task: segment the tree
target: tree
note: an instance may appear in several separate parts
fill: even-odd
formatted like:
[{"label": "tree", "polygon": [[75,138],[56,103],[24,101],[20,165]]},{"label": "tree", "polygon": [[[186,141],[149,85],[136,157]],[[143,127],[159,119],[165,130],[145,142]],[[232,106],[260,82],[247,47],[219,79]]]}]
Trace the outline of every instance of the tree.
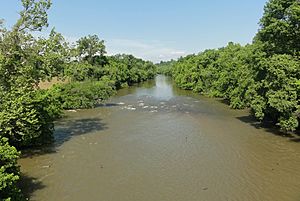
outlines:
[{"label": "tree", "polygon": [[19,19],[13,28],[14,32],[19,32],[27,30],[30,31],[41,31],[43,27],[47,27],[48,25],[48,21],[47,23],[48,18],[47,11],[51,6],[51,0],[38,0],[40,1],[32,0],[22,0],[22,4],[24,9],[20,12],[20,17]]},{"label": "tree", "polygon": [[264,14],[260,21],[260,29],[255,38],[255,41],[263,41],[265,49],[269,55],[276,54],[289,54],[296,55],[300,56],[300,1],[298,0],[270,0],[266,5],[264,9]]},{"label": "tree", "polygon": [[11,30],[2,29],[0,33],[0,101],[0,135],[8,138],[10,142],[18,148],[26,146],[40,145],[44,142],[51,142],[53,135],[53,122],[55,117],[59,116],[60,107],[51,98],[44,95],[36,87],[40,81],[58,75],[64,67],[67,57],[66,43],[61,35],[52,30],[48,39],[32,37],[31,31],[39,31],[46,26],[48,26],[47,17],[47,12],[51,4],[50,0],[42,0],[38,1],[32,0],[22,0],[24,9],[20,14],[20,18]]},{"label": "tree", "polygon": [[37,80],[37,84],[42,80],[49,80],[54,77],[58,76],[59,77],[63,77],[64,69],[66,69],[70,62],[71,58],[71,52],[68,44],[63,36],[59,33],[52,29],[50,33],[48,38],[37,38],[34,48],[36,52],[33,58],[33,62],[37,68],[35,69],[39,72],[35,74],[38,76],[34,79]]},{"label": "tree", "polygon": [[99,64],[103,66],[102,62],[103,62],[105,63],[106,62],[101,60],[105,60],[104,54],[106,53],[105,48],[104,41],[99,39],[100,38],[96,35],[89,35],[87,36],[82,38],[77,41],[77,45],[76,50],[78,59],[81,60],[85,60],[89,62],[89,63],[93,65],[95,64]]},{"label": "tree", "polygon": [[44,54],[43,50],[38,48],[37,41],[30,33],[32,31],[39,31],[48,26],[47,17],[47,10],[50,8],[51,4],[50,0],[42,0],[38,1],[32,0],[22,0],[24,10],[20,12],[20,18],[13,27],[12,30],[2,30],[0,33],[0,53],[1,57],[0,72],[1,76],[0,81],[1,90],[8,91],[15,87],[16,88],[31,88],[39,82],[45,71],[43,70],[44,64],[37,58]]},{"label": "tree", "polygon": [[254,79],[258,81],[253,86],[253,90],[249,93],[252,98],[251,107],[256,117],[261,120],[269,120],[280,126],[285,131],[293,131],[299,126],[299,118],[298,114],[300,106],[300,96],[298,83],[300,79],[300,61],[289,55],[274,55],[270,58],[261,59],[260,67],[256,69],[257,73]]}]

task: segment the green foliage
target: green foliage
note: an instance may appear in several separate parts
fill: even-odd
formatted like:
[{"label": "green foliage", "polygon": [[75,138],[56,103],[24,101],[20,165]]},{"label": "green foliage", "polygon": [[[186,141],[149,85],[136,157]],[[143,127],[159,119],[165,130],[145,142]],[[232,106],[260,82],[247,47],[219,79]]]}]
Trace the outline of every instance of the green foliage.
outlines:
[{"label": "green foliage", "polygon": [[161,74],[167,75],[170,76],[172,75],[172,69],[176,62],[175,60],[172,60],[168,61],[161,61],[160,63],[156,64],[158,73]]},{"label": "green foliage", "polygon": [[72,81],[84,81],[97,79],[101,77],[102,75],[100,67],[92,65],[85,61],[83,62],[74,62],[67,66],[69,67],[65,68],[65,75],[70,78],[71,78]]},{"label": "green foliage", "polygon": [[136,58],[134,57],[135,56],[122,54],[123,55],[118,55],[112,56],[108,58],[108,63],[105,67],[104,65],[103,75],[106,75],[111,80],[115,81],[116,85],[117,89],[118,88],[125,83],[127,85],[144,81],[148,79],[153,79],[156,74],[156,66],[151,62]]},{"label": "green foliage", "polygon": [[151,62],[136,58],[131,55],[116,55],[114,56],[105,57],[107,62],[104,66],[94,65],[91,64],[86,61],[72,62],[66,70],[65,74],[72,79],[70,80],[77,81],[100,80],[104,76],[108,77],[112,81],[114,81],[117,88],[119,88],[123,85],[131,85],[131,84],[147,80],[148,79],[152,79],[156,74],[156,66]]},{"label": "green foliage", "polygon": [[241,46],[238,44],[229,43],[226,47],[215,50],[207,50],[197,55],[192,55],[179,59],[174,65],[172,73],[175,81],[180,87],[202,93],[210,96],[223,98],[227,100],[232,108],[242,109],[240,108],[250,107],[257,118],[262,121],[271,121],[278,125],[285,131],[295,130],[299,125],[299,106],[300,94],[299,87],[300,71],[299,60],[295,57],[291,55],[274,55],[269,58],[264,50],[263,44],[258,42],[251,45]]},{"label": "green foliage", "polygon": [[19,168],[17,164],[17,162],[20,153],[13,147],[8,144],[8,140],[5,138],[0,137],[0,200],[3,201],[19,201],[24,200],[23,196],[22,196],[20,191],[17,187],[17,183],[20,177],[20,173]]},{"label": "green foliage", "polygon": [[12,144],[19,147],[39,145],[45,142],[51,141],[53,129],[53,120],[60,115],[60,108],[56,101],[51,98],[53,97],[46,96],[44,92],[36,89],[36,87],[41,80],[49,79],[62,73],[70,56],[67,44],[61,34],[56,33],[53,29],[51,32],[49,38],[36,38],[31,35],[29,31],[39,31],[48,26],[47,17],[47,11],[51,5],[50,0],[42,0],[38,1],[32,0],[21,0],[24,8],[20,13],[20,18],[11,30],[2,29],[0,33],[0,75],[1,73],[0,82],[1,99],[0,106],[1,110],[0,115],[0,135],[7,137]]},{"label": "green foliage", "polygon": [[52,135],[54,127],[53,122],[60,114],[60,107],[56,101],[51,97],[38,91],[26,91],[20,90],[10,93],[6,94],[1,97],[2,103],[0,106],[1,111],[0,114],[0,133],[2,137],[8,138],[11,144],[17,147],[26,147],[40,145],[47,143],[52,141]]},{"label": "green foliage", "polygon": [[48,19],[47,11],[51,6],[51,0],[38,0],[40,1],[32,0],[22,0],[22,4],[24,9],[20,12],[20,17],[14,27],[14,31],[19,32],[27,30],[30,31],[41,31],[43,27],[48,26],[47,18]]},{"label": "green foliage", "polygon": [[34,55],[35,65],[39,71],[38,76],[36,79],[39,83],[40,80],[50,80],[54,77],[62,77],[65,69],[67,68],[70,61],[71,51],[68,45],[63,36],[59,32],[58,34],[53,28],[50,33],[48,38],[39,38],[36,42],[35,50],[39,53]]},{"label": "green foliage", "polygon": [[75,51],[76,52],[75,54],[77,57],[79,61],[87,61],[89,64],[94,65],[102,65],[106,62],[101,61],[101,59],[105,58],[102,56],[106,53],[105,49],[104,40],[100,40],[98,36],[96,35],[89,35],[85,37],[83,37],[77,41],[77,45]]},{"label": "green foliage", "polygon": [[260,22],[261,28],[258,33],[255,40],[262,41],[264,45],[266,51],[269,55],[276,54],[290,54],[299,56],[300,42],[300,0],[270,0],[266,5],[264,9],[264,14]]},{"label": "green foliage", "polygon": [[[273,55],[271,58],[265,59],[261,61],[261,67],[257,71],[257,77],[253,78],[261,81],[255,83],[254,86],[255,90],[252,94],[254,103],[250,104],[257,115],[256,116],[261,119],[265,117],[270,118],[278,124],[282,129],[287,130],[293,130],[298,127],[297,113],[300,103],[300,95],[297,83],[300,78],[300,62],[291,56],[289,55]],[[258,102],[261,106],[257,109]],[[262,101],[257,101],[256,98],[256,97]]]},{"label": "green foliage", "polygon": [[104,77],[102,81],[93,81],[77,82],[73,82],[66,84],[61,84],[57,85],[52,88],[47,92],[50,96],[59,101],[62,108],[65,109],[73,109],[88,108],[92,108],[96,106],[99,102],[108,98],[115,93],[114,84],[113,82],[107,80]]},{"label": "green foliage", "polygon": [[64,62],[68,60],[68,54],[67,45],[61,34],[59,34],[52,30],[48,39],[40,38],[36,38],[31,35],[30,31],[39,31],[48,25],[47,20],[47,11],[50,7],[51,3],[49,0],[33,1],[35,0],[22,0],[24,10],[20,12],[20,18],[11,30],[2,29],[0,33],[0,74],[2,75],[0,79],[0,89],[6,91],[14,90],[14,88],[32,88],[42,80],[56,76],[61,73],[64,66]]}]

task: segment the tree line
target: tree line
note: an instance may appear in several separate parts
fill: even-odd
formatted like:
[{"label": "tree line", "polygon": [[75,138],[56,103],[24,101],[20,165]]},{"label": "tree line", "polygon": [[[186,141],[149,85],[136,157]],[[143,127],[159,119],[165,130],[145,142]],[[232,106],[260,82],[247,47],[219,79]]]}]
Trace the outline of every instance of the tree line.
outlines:
[{"label": "tree line", "polygon": [[[54,120],[60,118],[64,109],[92,108],[115,93],[119,89],[154,77],[156,73],[156,66],[151,62],[142,60],[131,55],[122,55],[106,56],[105,43],[96,35],[89,35],[81,38],[74,44],[68,43],[61,34],[52,29],[48,37],[34,37],[33,33],[42,31],[48,24],[48,16],[47,12],[51,6],[51,0],[21,0],[23,7],[19,18],[11,29],[5,28],[3,20],[0,20],[0,144],[0,200],[26,200],[17,184],[20,178],[20,170],[17,164],[17,160],[20,154],[19,150],[45,145],[53,142]],[[65,83],[55,85],[49,89],[40,89],[39,84],[46,80],[50,81],[54,77],[65,80]]]},{"label": "tree line", "polygon": [[159,72],[172,75],[177,85],[183,89],[192,90],[199,93],[214,97],[219,97],[228,101],[230,107],[237,109],[250,108],[254,116],[261,122],[267,122],[277,126],[285,132],[294,131],[299,128],[300,116],[300,2],[297,0],[269,0],[264,7],[264,13],[259,23],[261,27],[251,43],[244,46],[231,42],[225,47],[217,49],[211,49],[195,54],[180,58],[176,61],[162,62],[158,65]]}]

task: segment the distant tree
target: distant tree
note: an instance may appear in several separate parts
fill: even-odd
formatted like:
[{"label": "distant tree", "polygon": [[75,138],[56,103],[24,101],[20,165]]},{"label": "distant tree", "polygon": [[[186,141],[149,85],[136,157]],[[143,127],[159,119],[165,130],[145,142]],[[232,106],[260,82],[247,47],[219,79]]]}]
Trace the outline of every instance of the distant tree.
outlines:
[{"label": "distant tree", "polygon": [[106,62],[104,61],[105,59],[104,54],[106,53],[105,48],[104,41],[99,39],[100,38],[96,35],[88,35],[88,36],[80,38],[77,42],[76,53],[79,60],[83,60],[88,61],[90,64],[95,65],[93,64],[98,64],[102,65],[102,62]]}]

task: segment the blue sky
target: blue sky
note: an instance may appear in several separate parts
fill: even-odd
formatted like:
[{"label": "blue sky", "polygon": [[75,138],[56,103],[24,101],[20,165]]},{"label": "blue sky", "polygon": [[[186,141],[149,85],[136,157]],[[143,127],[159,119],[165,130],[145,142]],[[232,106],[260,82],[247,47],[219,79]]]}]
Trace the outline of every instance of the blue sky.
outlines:
[{"label": "blue sky", "polygon": [[[138,57],[157,62],[161,60],[167,60],[192,53],[197,53],[209,48],[217,48],[225,45],[230,41],[236,42],[242,44],[251,43],[252,39],[259,28],[258,23],[263,13],[263,8],[267,0],[254,0],[250,1],[230,0],[129,0],[52,0],[53,4],[49,12],[49,19],[50,27],[55,27],[57,31],[61,33],[70,41],[74,41],[83,36],[90,34],[97,34],[101,39],[105,40],[108,54],[125,53],[133,54]],[[6,21],[6,25],[10,26],[15,22],[18,17],[18,12],[21,8],[21,0],[1,0],[0,17]],[[50,30],[43,31],[46,33]]]}]

